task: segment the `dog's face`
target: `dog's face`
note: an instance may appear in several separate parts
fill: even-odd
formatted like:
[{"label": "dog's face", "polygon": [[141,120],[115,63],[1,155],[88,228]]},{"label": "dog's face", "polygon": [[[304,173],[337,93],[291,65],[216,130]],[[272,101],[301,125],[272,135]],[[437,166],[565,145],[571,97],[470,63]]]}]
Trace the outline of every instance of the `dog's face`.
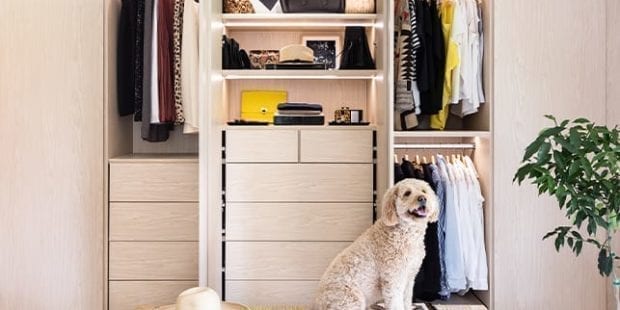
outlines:
[{"label": "dog's face", "polygon": [[438,219],[439,205],[437,196],[427,182],[414,179],[407,179],[398,183],[388,190],[384,196],[383,203],[382,220],[386,225],[391,226],[402,224],[407,225],[420,224],[424,224],[428,222],[436,222]]}]

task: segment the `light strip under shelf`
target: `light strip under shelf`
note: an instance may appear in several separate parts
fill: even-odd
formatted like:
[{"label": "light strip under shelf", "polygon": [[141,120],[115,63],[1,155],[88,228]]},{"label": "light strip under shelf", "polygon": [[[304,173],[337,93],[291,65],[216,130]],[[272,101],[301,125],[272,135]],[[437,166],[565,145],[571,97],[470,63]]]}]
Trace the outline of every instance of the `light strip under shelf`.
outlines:
[{"label": "light strip under shelf", "polygon": [[393,149],[475,149],[477,145],[468,143],[466,144],[395,144]]}]

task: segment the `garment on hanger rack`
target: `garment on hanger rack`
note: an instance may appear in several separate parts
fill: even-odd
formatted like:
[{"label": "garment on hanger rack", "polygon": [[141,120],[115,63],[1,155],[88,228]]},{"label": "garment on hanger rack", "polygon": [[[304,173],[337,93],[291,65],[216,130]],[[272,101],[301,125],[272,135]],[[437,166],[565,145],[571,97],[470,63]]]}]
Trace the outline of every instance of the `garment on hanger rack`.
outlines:
[{"label": "garment on hanger rack", "polygon": [[[429,301],[437,299],[447,299],[451,293],[463,294],[471,289],[480,290],[488,290],[488,270],[484,240],[483,198],[477,172],[472,160],[467,156],[453,156],[452,161],[439,154],[433,157],[433,163],[419,163],[419,155],[414,162],[403,158],[401,163],[395,162],[395,182],[405,178],[415,178],[424,180],[429,183],[439,198],[440,208],[438,222],[429,224],[425,239],[425,245],[427,253],[415,282],[414,296],[418,299]],[[400,173],[396,171],[400,167]]]},{"label": "garment on hanger rack", "polygon": [[[483,58],[483,38],[482,5],[475,0],[447,0],[439,2],[439,10],[435,0],[407,0],[414,8],[409,15],[406,6],[402,5],[405,0],[396,1],[395,84],[395,95],[394,102],[396,130],[461,129],[461,118],[476,113],[485,101],[482,80]],[[415,65],[407,67],[404,59],[409,60],[405,52],[416,32],[418,38],[414,56]],[[401,72],[409,73],[411,67],[415,75],[415,84],[403,79]],[[414,22],[415,30],[402,21],[407,18]],[[412,111],[418,116],[408,115],[406,120],[401,117]]]},{"label": "garment on hanger rack", "polygon": [[181,67],[182,99],[184,107],[184,122],[183,132],[187,134],[199,132],[198,93],[198,73],[199,66],[198,62],[199,22],[198,14],[199,10],[199,4],[192,0],[184,0],[185,2],[183,15],[181,61]]},{"label": "garment on hanger rack", "polygon": [[158,85],[159,107],[159,123],[174,123],[176,120],[176,115],[174,91],[174,74],[173,41],[174,0],[156,0],[158,8],[157,11],[157,55],[156,59],[158,67]]},{"label": "garment on hanger rack", "polygon": [[173,41],[172,45],[173,57],[173,76],[174,94],[175,116],[175,124],[178,125],[185,123],[183,108],[182,95],[182,83],[181,79],[182,71],[181,55],[182,43],[182,30],[183,22],[184,0],[174,0],[173,32]]}]

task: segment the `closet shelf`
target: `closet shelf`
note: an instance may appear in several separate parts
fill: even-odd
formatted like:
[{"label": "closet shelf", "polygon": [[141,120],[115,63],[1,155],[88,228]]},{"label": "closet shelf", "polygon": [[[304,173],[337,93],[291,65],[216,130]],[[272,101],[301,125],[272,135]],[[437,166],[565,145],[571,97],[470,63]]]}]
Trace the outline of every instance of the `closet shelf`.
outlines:
[{"label": "closet shelf", "polygon": [[133,153],[119,156],[109,159],[109,163],[135,163],[139,162],[144,163],[157,163],[180,162],[198,162],[198,154],[193,154],[169,153],[165,154],[157,153]]},{"label": "closet shelf", "polygon": [[252,30],[261,29],[286,28],[306,29],[327,28],[340,28],[348,26],[353,26],[374,27],[379,25],[377,22],[379,16],[376,14],[223,14],[222,18],[223,26],[229,29],[248,29]]},{"label": "closet shelf", "polygon": [[394,138],[473,138],[477,137],[484,138],[490,138],[492,134],[488,131],[394,131]]},{"label": "closet shelf", "polygon": [[377,77],[379,71],[375,70],[223,70],[222,73],[223,78],[227,80],[249,80],[260,79],[273,80],[278,79],[291,80],[291,79],[306,80],[370,80]]}]

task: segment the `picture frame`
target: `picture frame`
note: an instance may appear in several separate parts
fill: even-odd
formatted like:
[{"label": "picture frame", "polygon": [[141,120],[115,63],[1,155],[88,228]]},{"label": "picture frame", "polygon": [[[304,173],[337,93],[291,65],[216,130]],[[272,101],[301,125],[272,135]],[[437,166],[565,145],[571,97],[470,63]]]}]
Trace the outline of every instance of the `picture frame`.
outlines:
[{"label": "picture frame", "polygon": [[320,63],[326,63],[328,69],[334,70],[338,69],[340,65],[340,61],[339,56],[341,52],[342,48],[340,44],[340,36],[302,36],[302,44],[310,48],[314,51],[315,62]]}]

